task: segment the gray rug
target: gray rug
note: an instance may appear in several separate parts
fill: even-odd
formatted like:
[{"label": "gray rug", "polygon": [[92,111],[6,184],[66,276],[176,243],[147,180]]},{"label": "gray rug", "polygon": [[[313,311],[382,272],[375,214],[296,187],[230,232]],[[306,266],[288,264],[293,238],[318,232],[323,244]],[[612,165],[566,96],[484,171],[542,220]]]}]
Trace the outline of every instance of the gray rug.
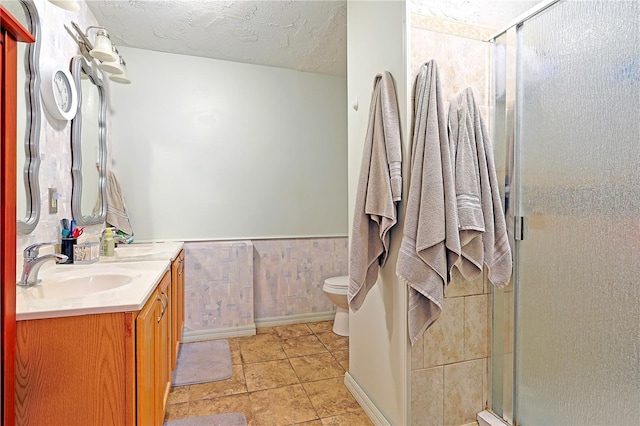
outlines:
[{"label": "gray rug", "polygon": [[229,342],[226,340],[213,340],[198,342],[181,344],[178,355],[177,365],[172,377],[172,386],[180,386],[229,379],[232,375],[232,363]]},{"label": "gray rug", "polygon": [[193,418],[179,419],[165,422],[164,426],[247,426],[246,418],[240,413],[228,413],[226,414],[219,414]]}]

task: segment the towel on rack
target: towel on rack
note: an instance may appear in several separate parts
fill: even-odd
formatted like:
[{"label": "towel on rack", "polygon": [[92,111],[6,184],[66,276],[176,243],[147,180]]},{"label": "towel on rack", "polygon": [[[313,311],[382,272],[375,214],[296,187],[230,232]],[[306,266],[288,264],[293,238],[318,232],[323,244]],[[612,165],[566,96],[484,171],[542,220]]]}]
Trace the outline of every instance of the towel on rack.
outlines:
[{"label": "towel on rack", "polygon": [[357,190],[351,240],[350,254],[348,300],[352,311],[358,311],[366,296],[377,280],[379,268],[384,266],[387,259],[390,242],[390,230],[397,222],[396,204],[401,198],[402,189],[401,166],[401,146],[399,116],[395,89],[391,74],[386,71],[377,75],[374,80],[374,87],[369,114],[369,122],[366,135]]},{"label": "towel on rack", "polygon": [[408,327],[411,344],[415,344],[422,334],[441,314],[445,286],[450,280],[451,268],[460,256],[460,244],[457,226],[455,190],[448,140],[445,110],[443,104],[437,65],[433,60],[422,65],[417,76],[415,92],[415,113],[412,146],[411,175],[402,243],[395,272],[409,287]]},{"label": "towel on rack", "polygon": [[130,222],[120,184],[114,172],[109,168],[107,169],[106,192],[107,207],[106,220],[108,226],[112,226],[128,235],[132,236],[133,232],[132,227]]},{"label": "towel on rack", "polygon": [[472,279],[481,274],[483,263],[488,267],[488,279],[496,286],[503,286],[509,283],[512,267],[512,260],[505,219],[499,192],[491,142],[471,88],[467,88],[454,96],[450,103],[449,116],[449,125],[451,146],[455,159],[454,163],[459,226],[462,249],[461,257],[455,265],[466,279]]}]

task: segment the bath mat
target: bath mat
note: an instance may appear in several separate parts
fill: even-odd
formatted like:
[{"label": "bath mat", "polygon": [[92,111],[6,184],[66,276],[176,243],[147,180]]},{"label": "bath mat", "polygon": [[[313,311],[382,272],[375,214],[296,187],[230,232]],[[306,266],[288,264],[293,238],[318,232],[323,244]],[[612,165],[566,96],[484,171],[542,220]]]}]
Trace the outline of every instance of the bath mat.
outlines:
[{"label": "bath mat", "polygon": [[227,413],[225,414],[219,414],[200,417],[172,420],[164,423],[165,426],[247,426],[246,418],[240,413]]},{"label": "bath mat", "polygon": [[229,379],[232,375],[232,363],[229,342],[226,340],[212,340],[198,342],[181,344],[178,355],[177,365],[172,378],[172,386],[180,386]]}]

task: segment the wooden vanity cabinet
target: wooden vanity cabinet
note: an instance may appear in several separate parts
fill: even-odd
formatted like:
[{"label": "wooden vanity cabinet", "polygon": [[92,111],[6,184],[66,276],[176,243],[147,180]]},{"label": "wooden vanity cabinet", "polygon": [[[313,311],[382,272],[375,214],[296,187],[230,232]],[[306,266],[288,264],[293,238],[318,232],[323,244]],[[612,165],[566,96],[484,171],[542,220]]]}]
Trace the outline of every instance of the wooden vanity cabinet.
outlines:
[{"label": "wooden vanity cabinet", "polygon": [[171,358],[173,350],[171,331],[172,282],[170,272],[166,272],[142,309],[136,312],[123,312],[21,321],[17,321],[16,392],[16,425],[22,425],[162,425],[171,382]]},{"label": "wooden vanity cabinet", "polygon": [[136,342],[137,402],[137,425],[159,425],[163,423],[166,406],[171,385],[171,347],[170,337],[171,283],[169,273],[167,273],[136,318]]},{"label": "wooden vanity cabinet", "polygon": [[184,260],[185,256],[184,251],[182,249],[172,264],[172,294],[171,325],[172,328],[171,333],[172,349],[171,360],[172,370],[176,368],[177,359],[184,323]]}]

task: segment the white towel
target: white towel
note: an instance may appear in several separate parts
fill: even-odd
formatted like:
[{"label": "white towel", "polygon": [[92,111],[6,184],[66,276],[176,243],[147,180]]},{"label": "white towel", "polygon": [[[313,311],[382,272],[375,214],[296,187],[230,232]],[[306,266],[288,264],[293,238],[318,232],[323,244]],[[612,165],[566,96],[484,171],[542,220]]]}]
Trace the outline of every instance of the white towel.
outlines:
[{"label": "white towel", "polygon": [[107,206],[106,221],[108,225],[112,226],[130,236],[134,235],[128,215],[125,202],[118,179],[112,170],[107,169],[106,194]]},{"label": "white towel", "polygon": [[495,286],[503,286],[509,284],[512,268],[512,260],[505,219],[499,192],[492,145],[471,88],[467,88],[456,95],[450,102],[449,126],[451,131],[452,146],[456,151],[456,182],[456,190],[458,190],[458,211],[460,223],[460,236],[462,244],[462,256],[456,265],[465,278],[472,279],[481,273],[483,264],[487,266],[489,279]]},{"label": "white towel", "polygon": [[430,325],[440,317],[444,295],[444,288],[450,279],[451,268],[460,256],[460,244],[457,223],[455,189],[450,155],[445,112],[442,99],[437,63],[431,61],[421,66],[416,82],[414,130],[412,144],[411,176],[403,237],[396,270],[397,275],[409,286],[409,300],[408,321],[409,335],[412,346]]},{"label": "white towel", "polygon": [[391,74],[385,71],[374,78],[374,87],[369,114],[369,120],[356,196],[352,233],[351,237],[348,298],[351,309],[355,312],[360,308],[366,296],[377,280],[379,268],[384,266],[387,259],[390,242],[390,230],[397,222],[396,204],[401,198],[402,187],[401,168],[401,146],[399,116],[395,88]]}]

